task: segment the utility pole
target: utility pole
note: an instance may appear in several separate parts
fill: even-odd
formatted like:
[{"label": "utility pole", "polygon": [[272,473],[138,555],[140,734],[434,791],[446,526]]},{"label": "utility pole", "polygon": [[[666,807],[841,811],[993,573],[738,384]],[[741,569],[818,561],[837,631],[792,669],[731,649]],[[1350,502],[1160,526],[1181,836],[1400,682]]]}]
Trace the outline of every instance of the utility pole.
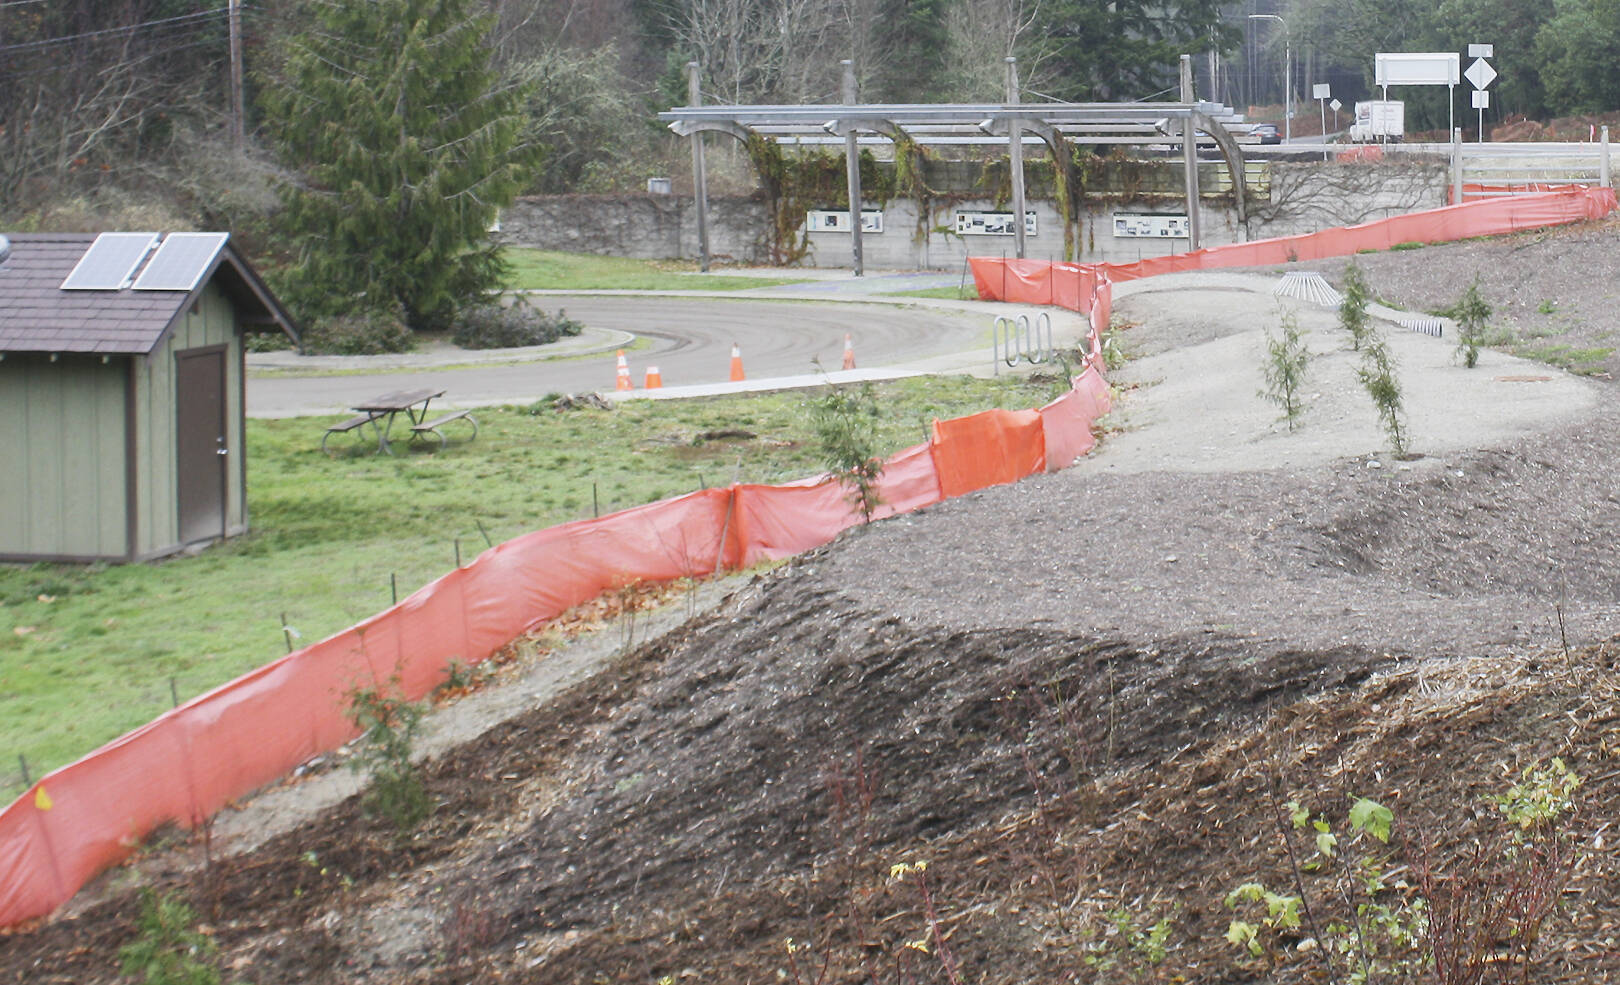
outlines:
[{"label": "utility pole", "polygon": [[1285,20],[1281,16],[1273,14],[1249,14],[1247,20],[1275,20],[1282,26],[1285,39],[1284,93],[1284,110],[1285,122],[1283,143],[1291,143],[1291,121],[1293,113],[1292,90],[1291,35]]},{"label": "utility pole", "polygon": [[[855,129],[849,128],[845,136],[846,164],[852,251],[853,274],[858,278],[864,275],[862,231],[862,197],[858,137]],[[858,97],[855,67],[853,59],[841,60],[842,71],[842,96],[845,107],[855,107]],[[897,154],[904,149],[897,148]]]},{"label": "utility pole", "polygon": [[245,150],[245,135],[241,19],[240,0],[228,0],[230,75],[231,133],[233,149],[239,154]]},{"label": "utility pole", "polygon": [[[1024,259],[1026,255],[1025,206],[1025,192],[1022,149],[1023,129],[1019,118],[1010,118],[1009,122],[1009,156],[1014,212],[1013,221],[1015,254],[1018,259]],[[1007,103],[1015,106],[1019,104],[1020,97],[1016,57],[1008,55],[1005,59],[1006,69]]]}]

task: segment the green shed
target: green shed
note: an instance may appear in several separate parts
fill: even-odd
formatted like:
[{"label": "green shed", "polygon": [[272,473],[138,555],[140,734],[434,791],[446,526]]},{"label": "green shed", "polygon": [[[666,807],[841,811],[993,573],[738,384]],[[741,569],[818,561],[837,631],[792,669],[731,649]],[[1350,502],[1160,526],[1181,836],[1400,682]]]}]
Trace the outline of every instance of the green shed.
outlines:
[{"label": "green shed", "polygon": [[197,547],[247,531],[244,441],[244,331],[280,331],[297,338],[292,320],[224,233],[0,234],[0,561],[143,561]]}]

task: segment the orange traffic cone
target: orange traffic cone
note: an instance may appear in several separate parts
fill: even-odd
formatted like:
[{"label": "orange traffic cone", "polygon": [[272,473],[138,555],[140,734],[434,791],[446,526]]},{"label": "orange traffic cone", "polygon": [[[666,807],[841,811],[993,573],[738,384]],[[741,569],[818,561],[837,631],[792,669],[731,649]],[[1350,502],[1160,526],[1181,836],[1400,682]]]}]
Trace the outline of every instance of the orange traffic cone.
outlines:
[{"label": "orange traffic cone", "polygon": [[730,369],[730,381],[743,381],[745,377],[740,351],[740,346],[734,343],[732,351]]},{"label": "orange traffic cone", "polygon": [[852,370],[856,368],[855,357],[853,351],[851,334],[846,333],[844,344],[844,349],[842,367],[845,370]]},{"label": "orange traffic cone", "polygon": [[652,389],[661,388],[662,385],[660,372],[657,366],[649,366],[646,371],[644,385],[645,389]]},{"label": "orange traffic cone", "polygon": [[624,350],[617,350],[616,391],[629,391],[634,389],[627,361]]}]

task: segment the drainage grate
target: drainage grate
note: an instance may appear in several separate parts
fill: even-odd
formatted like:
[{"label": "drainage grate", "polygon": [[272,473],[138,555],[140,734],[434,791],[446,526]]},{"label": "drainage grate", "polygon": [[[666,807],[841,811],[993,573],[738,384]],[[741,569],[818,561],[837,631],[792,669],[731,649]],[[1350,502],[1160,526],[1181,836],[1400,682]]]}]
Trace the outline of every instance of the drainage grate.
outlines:
[{"label": "drainage grate", "polygon": [[1292,297],[1311,302],[1327,307],[1336,307],[1342,302],[1342,296],[1317,272],[1298,271],[1285,273],[1282,280],[1273,290],[1273,295]]},{"label": "drainage grate", "polygon": [[1437,317],[1419,317],[1404,319],[1399,322],[1402,327],[1410,331],[1429,335],[1437,338],[1443,335],[1443,320]]}]

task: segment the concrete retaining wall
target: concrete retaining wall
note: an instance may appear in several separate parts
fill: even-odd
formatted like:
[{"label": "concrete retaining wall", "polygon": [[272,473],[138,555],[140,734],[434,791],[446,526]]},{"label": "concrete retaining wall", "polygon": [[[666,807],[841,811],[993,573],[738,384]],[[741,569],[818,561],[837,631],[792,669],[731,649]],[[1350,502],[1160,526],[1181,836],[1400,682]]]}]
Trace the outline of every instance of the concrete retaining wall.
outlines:
[{"label": "concrete retaining wall", "polygon": [[[1270,168],[1265,193],[1249,200],[1250,234],[1243,236],[1229,200],[1208,196],[1200,208],[1202,245],[1209,246],[1304,233],[1445,205],[1449,171],[1443,162],[1402,161],[1393,164],[1277,163]],[[513,245],[649,259],[694,258],[698,251],[695,210],[690,196],[555,196],[522,198],[501,215],[501,237]],[[883,232],[863,234],[864,263],[870,270],[959,269],[967,256],[1013,255],[1012,235],[955,234],[957,212],[1007,210],[992,200],[961,200],[934,207],[920,221],[916,202],[896,199],[883,205]],[[1082,203],[1074,260],[1123,262],[1187,251],[1190,240],[1178,237],[1150,238],[1116,235],[1116,214],[1184,214],[1180,199],[1155,199],[1146,201]],[[748,264],[768,262],[769,213],[762,198],[710,197],[711,255]],[[1064,233],[1053,201],[1031,201],[1028,207],[1036,213],[1036,234],[1026,236],[1026,255],[1031,258],[1064,259]],[[805,266],[848,267],[851,263],[849,234],[845,232],[808,232]]]}]

